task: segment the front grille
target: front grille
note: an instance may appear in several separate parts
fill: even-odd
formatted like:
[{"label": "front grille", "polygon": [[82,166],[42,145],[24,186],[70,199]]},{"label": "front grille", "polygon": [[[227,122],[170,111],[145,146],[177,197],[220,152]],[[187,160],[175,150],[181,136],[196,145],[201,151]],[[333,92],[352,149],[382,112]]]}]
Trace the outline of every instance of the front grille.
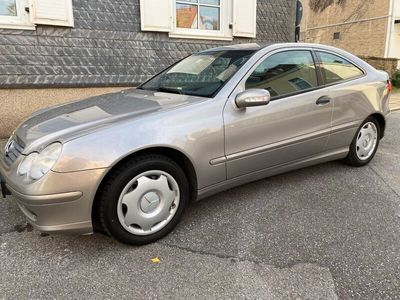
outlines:
[{"label": "front grille", "polygon": [[5,163],[9,166],[18,159],[18,157],[22,154],[23,150],[23,148],[20,144],[19,145],[15,139],[13,139],[9,142],[8,142],[5,148],[5,152],[4,159]]}]

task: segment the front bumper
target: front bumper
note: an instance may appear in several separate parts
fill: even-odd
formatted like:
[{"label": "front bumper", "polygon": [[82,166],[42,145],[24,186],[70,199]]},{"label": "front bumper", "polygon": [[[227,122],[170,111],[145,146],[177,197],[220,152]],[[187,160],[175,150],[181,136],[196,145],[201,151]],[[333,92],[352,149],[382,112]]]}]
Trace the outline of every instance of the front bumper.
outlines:
[{"label": "front bumper", "polygon": [[12,194],[16,199],[18,205],[33,227],[42,232],[66,232],[76,234],[88,234],[93,233],[92,218],[92,207],[94,198],[98,187],[108,169],[99,169],[68,173],[59,173],[51,171],[38,181],[30,184],[23,183],[21,178],[17,175],[15,170],[11,167],[7,170],[5,165],[0,160],[0,175],[2,178],[2,191],[6,194]]}]

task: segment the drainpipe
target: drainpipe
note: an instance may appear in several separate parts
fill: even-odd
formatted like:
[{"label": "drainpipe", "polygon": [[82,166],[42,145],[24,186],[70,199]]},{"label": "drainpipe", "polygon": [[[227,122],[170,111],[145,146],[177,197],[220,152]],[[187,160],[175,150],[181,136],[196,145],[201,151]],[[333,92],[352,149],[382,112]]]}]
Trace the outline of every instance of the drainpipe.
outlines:
[{"label": "drainpipe", "polygon": [[297,0],[296,5],[296,12],[295,31],[295,42],[299,42],[300,38],[300,25],[303,18],[303,15],[304,11],[302,2],[299,0]]},{"label": "drainpipe", "polygon": [[394,4],[395,0],[390,0],[390,8],[388,20],[387,32],[385,50],[384,57],[387,58],[389,57],[391,45],[391,41],[393,28],[394,20]]}]

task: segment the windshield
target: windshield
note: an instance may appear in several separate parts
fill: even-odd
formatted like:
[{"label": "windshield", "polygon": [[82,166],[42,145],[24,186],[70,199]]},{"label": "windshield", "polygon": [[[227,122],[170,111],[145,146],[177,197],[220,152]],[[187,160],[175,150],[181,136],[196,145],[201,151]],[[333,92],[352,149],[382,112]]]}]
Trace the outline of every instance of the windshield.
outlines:
[{"label": "windshield", "polygon": [[251,56],[256,51],[248,50],[231,50],[229,51],[213,51],[194,54],[186,58],[157,75],[139,87],[140,89],[189,95],[205,97],[213,97],[222,87],[239,69]]}]

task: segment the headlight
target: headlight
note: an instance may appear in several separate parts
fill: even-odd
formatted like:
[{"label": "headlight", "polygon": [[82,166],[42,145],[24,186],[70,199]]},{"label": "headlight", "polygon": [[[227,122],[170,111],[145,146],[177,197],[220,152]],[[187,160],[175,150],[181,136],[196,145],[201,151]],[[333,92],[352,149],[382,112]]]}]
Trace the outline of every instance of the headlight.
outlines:
[{"label": "headlight", "polygon": [[27,174],[30,172],[33,163],[39,155],[38,153],[33,153],[31,154],[22,160],[18,168],[18,175],[22,176]]},{"label": "headlight", "polygon": [[53,143],[47,147],[40,153],[32,153],[22,160],[18,168],[18,175],[22,176],[26,176],[27,179],[34,180],[38,180],[51,170],[57,161],[62,151],[62,145],[59,143]]},{"label": "headlight", "polygon": [[10,137],[5,145],[5,148],[4,149],[6,153],[14,137],[14,132]]}]

